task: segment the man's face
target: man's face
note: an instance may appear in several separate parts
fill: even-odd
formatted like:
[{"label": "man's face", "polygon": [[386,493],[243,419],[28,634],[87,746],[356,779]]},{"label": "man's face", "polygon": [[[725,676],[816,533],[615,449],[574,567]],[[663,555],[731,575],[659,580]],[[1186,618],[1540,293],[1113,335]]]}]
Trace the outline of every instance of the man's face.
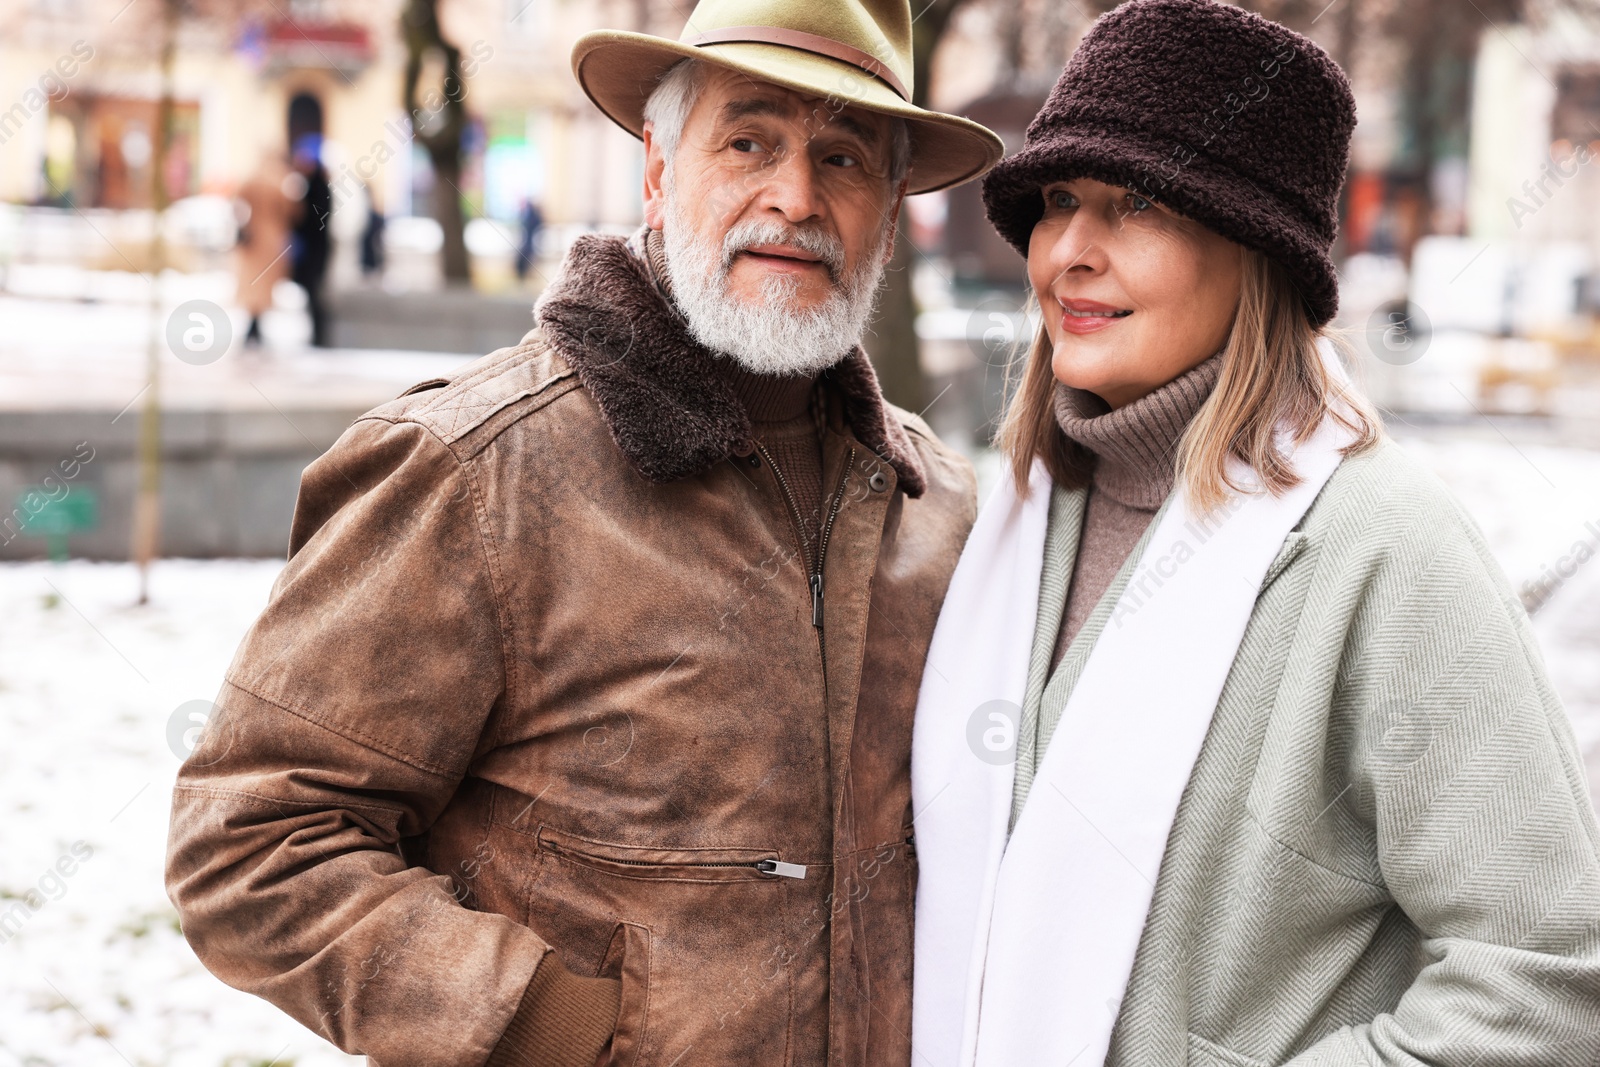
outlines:
[{"label": "man's face", "polygon": [[[656,230],[679,224],[693,232],[677,238],[731,251],[722,286],[727,296],[748,304],[770,303],[775,290],[785,293],[790,311],[818,310],[865,271],[880,271],[892,252],[890,236],[904,187],[890,184],[892,120],[878,114],[840,106],[837,100],[809,96],[715,67],[705,72],[698,97],[685,122],[669,181],[662,180],[667,161],[646,127],[645,221]],[[760,235],[760,243],[728,250],[727,239],[737,226]]]}]

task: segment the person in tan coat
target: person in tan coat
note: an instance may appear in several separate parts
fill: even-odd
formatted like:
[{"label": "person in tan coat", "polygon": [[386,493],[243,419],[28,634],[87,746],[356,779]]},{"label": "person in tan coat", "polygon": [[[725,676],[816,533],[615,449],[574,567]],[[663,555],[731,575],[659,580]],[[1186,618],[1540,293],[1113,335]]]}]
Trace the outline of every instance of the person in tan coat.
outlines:
[{"label": "person in tan coat", "polygon": [[260,318],[272,305],[274,284],[288,275],[289,230],[294,205],[283,192],[282,186],[288,170],[273,155],[265,154],[258,172],[240,187],[237,196],[241,221],[236,249],[237,299],[250,318],[245,341],[257,344],[261,343]]},{"label": "person in tan coat", "polygon": [[916,417],[885,402],[860,341],[890,252],[901,197],[978,177],[999,158],[1000,140],[979,125],[910,105],[911,12],[905,0],[835,0],[776,6],[705,0],[678,41],[603,31],[579,41],[573,68],[596,104],[645,141],[644,226],[632,239],[590,236],[574,244],[524,340],[363,415],[303,476],[286,567],[228,670],[212,719],[175,785],[166,881],[187,939],[210,970],[379,1066],[910,1065],[911,917],[916,875],[908,769],[913,707],[934,620],[976,511],[973,471]]}]

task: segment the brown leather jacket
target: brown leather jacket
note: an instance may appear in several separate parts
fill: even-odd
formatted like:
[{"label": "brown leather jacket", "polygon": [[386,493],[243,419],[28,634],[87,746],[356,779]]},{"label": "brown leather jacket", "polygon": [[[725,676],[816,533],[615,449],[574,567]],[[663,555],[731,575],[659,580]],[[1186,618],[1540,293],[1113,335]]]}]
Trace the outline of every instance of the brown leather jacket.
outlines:
[{"label": "brown leather jacket", "polygon": [[635,258],[616,238],[584,238],[541,308],[541,328],[446,380],[427,381],[358,420],[304,475],[287,566],[229,669],[212,720],[175,787],[167,881],[187,938],[210,970],[377,1064],[476,1065],[495,1055],[542,959],[622,983],[609,1062],[620,1067],[908,1065],[914,857],[910,844],[909,749],[915,695],[936,615],[976,508],[971,469],[912,416],[886,405],[859,350],[834,369],[824,450],[825,528],[819,598],[784,486],[753,441],[748,419]]}]

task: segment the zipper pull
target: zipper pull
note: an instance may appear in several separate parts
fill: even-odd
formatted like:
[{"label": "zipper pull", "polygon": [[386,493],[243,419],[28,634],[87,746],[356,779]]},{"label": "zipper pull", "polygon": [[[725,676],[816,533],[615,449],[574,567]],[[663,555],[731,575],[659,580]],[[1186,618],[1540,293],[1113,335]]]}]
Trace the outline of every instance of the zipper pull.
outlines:
[{"label": "zipper pull", "polygon": [[821,573],[810,576],[810,586],[812,595],[813,615],[812,621],[815,628],[821,629],[823,625],[823,581]]},{"label": "zipper pull", "polygon": [[755,868],[763,873],[799,879],[805,879],[807,871],[806,866],[769,859],[755,862]]}]

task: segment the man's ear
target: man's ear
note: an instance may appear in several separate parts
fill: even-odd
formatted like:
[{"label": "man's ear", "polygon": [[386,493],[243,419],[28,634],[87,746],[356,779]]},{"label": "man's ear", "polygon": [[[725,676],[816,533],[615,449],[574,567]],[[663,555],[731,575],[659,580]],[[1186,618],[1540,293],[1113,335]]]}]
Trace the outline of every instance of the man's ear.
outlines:
[{"label": "man's ear", "polygon": [[901,210],[908,188],[909,178],[901,180],[896,190],[889,210],[890,230],[882,260],[884,267],[889,264],[894,254],[900,219]]},{"label": "man's ear", "polygon": [[643,175],[643,212],[645,225],[657,231],[663,229],[666,214],[665,195],[662,184],[666,161],[658,141],[654,138],[653,123],[646,122],[643,129],[643,138],[646,157]]}]

